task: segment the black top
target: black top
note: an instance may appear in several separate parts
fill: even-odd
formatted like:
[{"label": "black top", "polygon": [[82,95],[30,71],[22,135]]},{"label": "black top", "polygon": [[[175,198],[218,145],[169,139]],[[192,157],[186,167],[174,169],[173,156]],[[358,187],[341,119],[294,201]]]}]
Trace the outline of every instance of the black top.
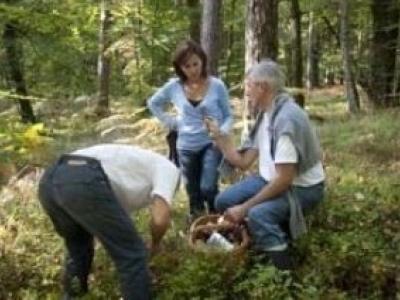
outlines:
[{"label": "black top", "polygon": [[201,100],[199,101],[200,100],[187,99],[191,104],[193,107],[197,107],[201,102]]}]

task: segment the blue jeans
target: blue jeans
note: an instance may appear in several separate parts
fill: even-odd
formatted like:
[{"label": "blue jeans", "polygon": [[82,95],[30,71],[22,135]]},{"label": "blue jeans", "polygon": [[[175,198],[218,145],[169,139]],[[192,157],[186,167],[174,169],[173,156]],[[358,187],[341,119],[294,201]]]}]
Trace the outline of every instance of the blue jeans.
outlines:
[{"label": "blue jeans", "polygon": [[[255,248],[263,251],[267,251],[276,247],[287,245],[290,237],[287,230],[290,213],[287,192],[259,204],[250,209],[247,216],[249,229],[252,236]],[[215,206],[217,211],[223,212],[230,207],[243,203],[256,194],[269,183],[260,176],[256,175],[248,177],[232,186],[217,196]],[[309,187],[303,187],[293,186],[293,190],[300,202],[303,212],[307,213],[323,200],[324,190],[324,184],[320,183]]]},{"label": "blue jeans", "polygon": [[[63,155],[56,164],[46,170],[39,184],[39,199],[44,209],[51,219],[58,234],[64,239],[67,252],[65,262],[65,269],[63,283],[65,291],[72,296],[80,296],[88,291],[87,281],[91,266],[94,252],[93,241],[94,236],[99,239],[112,259],[118,272],[123,297],[130,300],[143,299],[150,299],[150,279],[147,267],[147,254],[145,246],[137,232],[131,219],[119,203],[112,190],[108,179],[98,161],[93,159],[70,155]],[[79,162],[73,165],[72,162]]]},{"label": "blue jeans", "polygon": [[218,167],[222,159],[222,155],[219,149],[211,143],[199,151],[186,150],[178,149],[180,163],[182,172],[186,180],[186,188],[189,198],[190,214],[195,216],[204,212],[206,202],[210,212],[215,212],[214,203],[215,197],[218,193],[218,182],[219,176]]}]

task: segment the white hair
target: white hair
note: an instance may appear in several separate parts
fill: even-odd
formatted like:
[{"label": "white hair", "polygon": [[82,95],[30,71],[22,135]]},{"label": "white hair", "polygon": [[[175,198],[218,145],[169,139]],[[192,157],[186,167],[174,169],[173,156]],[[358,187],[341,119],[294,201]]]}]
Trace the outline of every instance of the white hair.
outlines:
[{"label": "white hair", "polygon": [[284,88],[285,82],[285,76],[279,65],[274,61],[270,59],[264,59],[250,67],[246,74],[246,78],[256,82],[266,82],[272,90],[276,93]]}]

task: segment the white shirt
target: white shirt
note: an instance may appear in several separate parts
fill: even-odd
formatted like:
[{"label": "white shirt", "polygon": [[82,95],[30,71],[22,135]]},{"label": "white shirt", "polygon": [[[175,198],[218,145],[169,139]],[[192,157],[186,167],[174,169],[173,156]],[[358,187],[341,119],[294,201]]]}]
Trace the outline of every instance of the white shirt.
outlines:
[{"label": "white shirt", "polygon": [[179,172],[175,165],[161,155],[135,146],[114,144],[103,144],[75,151],[72,154],[80,155],[97,159],[101,164],[103,169],[109,180],[115,194],[123,207],[128,211],[136,210],[150,204],[153,200],[153,195],[158,195],[171,205],[172,201],[177,185],[179,177]]},{"label": "white shirt", "polygon": [[[288,136],[284,135],[279,138],[276,148],[274,161],[271,156],[270,145],[271,144],[268,128],[270,115],[266,112],[258,130],[256,138],[256,146],[259,151],[259,173],[266,181],[270,181],[277,176],[275,165],[282,163],[298,163],[298,154],[292,141]],[[293,185],[298,186],[310,186],[319,183],[325,179],[325,176],[321,160],[318,163],[302,174],[297,175],[293,181]]]}]

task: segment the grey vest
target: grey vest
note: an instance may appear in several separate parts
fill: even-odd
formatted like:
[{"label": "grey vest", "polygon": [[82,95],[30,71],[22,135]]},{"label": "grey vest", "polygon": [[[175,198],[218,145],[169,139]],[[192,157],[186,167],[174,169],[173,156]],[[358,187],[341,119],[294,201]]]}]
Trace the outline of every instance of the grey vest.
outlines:
[{"label": "grey vest", "polygon": [[[288,135],[295,147],[298,154],[298,173],[302,174],[319,162],[321,158],[321,148],[316,133],[311,125],[308,117],[304,110],[299,107],[287,93],[282,92],[275,97],[268,128],[270,139],[270,149],[272,158],[274,160],[277,143],[280,137],[284,135]],[[290,210],[289,228],[292,238],[296,239],[307,231],[306,225],[301,207],[295,193],[289,188],[288,195]],[[264,111],[258,113],[255,123],[250,132],[249,136],[240,147],[239,152],[254,146],[257,132],[264,116]],[[222,176],[232,171],[232,166],[225,160],[223,160],[220,167],[220,171]]]},{"label": "grey vest", "polygon": [[[298,166],[298,171],[300,175],[312,167],[321,160],[321,148],[315,131],[312,127],[308,117],[304,110],[299,107],[287,93],[280,93],[275,97],[268,129],[270,138],[270,148],[272,160],[273,158],[274,160],[277,143],[279,139],[282,135],[288,135],[295,147],[299,157]],[[254,126],[250,132],[249,137],[244,146],[254,145],[257,132],[264,116],[264,112],[259,112],[256,119]]]}]

